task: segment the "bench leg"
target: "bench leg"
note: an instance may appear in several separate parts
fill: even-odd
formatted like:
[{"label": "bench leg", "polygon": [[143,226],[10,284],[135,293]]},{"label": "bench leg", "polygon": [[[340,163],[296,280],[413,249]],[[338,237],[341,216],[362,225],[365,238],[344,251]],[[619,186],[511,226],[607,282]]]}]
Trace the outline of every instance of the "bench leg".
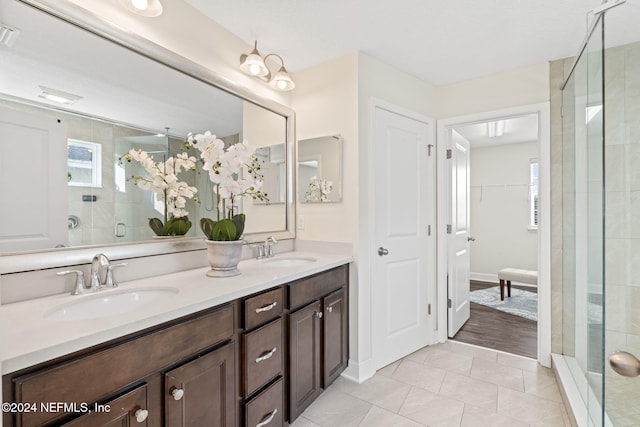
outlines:
[{"label": "bench leg", "polygon": [[507,280],[507,287],[508,293],[508,297],[511,297],[511,280]]},{"label": "bench leg", "polygon": [[504,286],[505,284],[503,279],[500,279],[500,296],[502,301],[504,301]]}]

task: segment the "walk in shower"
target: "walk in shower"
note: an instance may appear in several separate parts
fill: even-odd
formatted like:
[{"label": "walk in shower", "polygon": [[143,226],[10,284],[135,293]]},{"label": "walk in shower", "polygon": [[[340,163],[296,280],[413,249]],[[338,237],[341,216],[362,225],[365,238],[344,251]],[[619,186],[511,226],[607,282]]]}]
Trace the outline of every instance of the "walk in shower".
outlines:
[{"label": "walk in shower", "polygon": [[[629,375],[640,375],[640,363],[633,355],[640,356],[640,37],[632,16],[638,16],[639,5],[623,1],[605,3],[589,17],[593,19],[584,44],[568,73],[562,92],[562,357],[576,392],[572,399],[584,406],[574,410],[579,426],[640,426],[640,377],[624,376],[613,370],[609,360],[613,354],[619,372]],[[572,388],[563,380],[565,391]]]}]

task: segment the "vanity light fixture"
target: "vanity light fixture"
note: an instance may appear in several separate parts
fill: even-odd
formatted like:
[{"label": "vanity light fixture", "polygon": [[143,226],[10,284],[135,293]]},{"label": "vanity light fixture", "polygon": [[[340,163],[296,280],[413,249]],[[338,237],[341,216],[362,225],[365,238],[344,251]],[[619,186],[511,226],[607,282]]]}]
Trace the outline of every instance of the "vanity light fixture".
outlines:
[{"label": "vanity light fixture", "polygon": [[498,121],[487,122],[487,136],[490,138],[501,137],[504,133],[506,121],[504,120],[496,120]]},{"label": "vanity light fixture", "polygon": [[37,97],[51,101],[67,105],[70,105],[83,98],[82,96],[76,95],[58,90],[49,88],[43,86],[39,86],[41,92]]},{"label": "vanity light fixture", "polygon": [[123,7],[129,11],[142,16],[149,17],[156,17],[162,14],[163,10],[163,7],[160,0],[119,0],[119,2]]},{"label": "vanity light fixture", "polygon": [[[294,90],[295,84],[288,73],[284,65],[284,61],[280,55],[273,53],[268,54],[262,57],[257,49],[257,41],[255,41],[253,50],[248,54],[241,55],[240,60],[240,69],[247,74],[258,77],[267,82],[272,88],[283,91]],[[277,57],[281,63],[279,70],[272,76],[271,72],[266,64],[267,59],[272,56]]]}]

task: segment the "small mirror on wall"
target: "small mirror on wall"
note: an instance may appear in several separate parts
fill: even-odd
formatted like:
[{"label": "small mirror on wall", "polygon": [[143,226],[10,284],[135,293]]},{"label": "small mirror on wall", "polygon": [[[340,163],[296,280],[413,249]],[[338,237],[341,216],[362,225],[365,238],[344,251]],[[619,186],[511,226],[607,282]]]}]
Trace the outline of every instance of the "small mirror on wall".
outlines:
[{"label": "small mirror on wall", "polygon": [[340,135],[332,135],[308,139],[298,141],[298,200],[302,203],[319,203],[340,202],[342,198],[342,139]]}]

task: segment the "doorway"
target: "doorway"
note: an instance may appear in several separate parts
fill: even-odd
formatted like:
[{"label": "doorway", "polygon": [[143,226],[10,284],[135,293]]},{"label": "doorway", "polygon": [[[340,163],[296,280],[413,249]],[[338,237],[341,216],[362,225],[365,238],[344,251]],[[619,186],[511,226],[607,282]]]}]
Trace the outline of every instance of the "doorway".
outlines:
[{"label": "doorway", "polygon": [[[443,120],[438,122],[439,160],[439,216],[445,223],[439,223],[439,283],[440,307],[445,306],[447,331],[449,338],[535,358],[548,367],[550,355],[549,244],[548,204],[549,138],[549,112],[547,103]],[[533,288],[512,284],[512,297],[500,298],[497,273],[504,267],[538,271],[538,286]],[[468,157],[466,172],[461,172],[465,163],[457,157],[463,154]],[[469,305],[468,315],[460,308]],[[468,154],[459,148],[469,146]],[[456,256],[467,252],[469,256]]]}]

